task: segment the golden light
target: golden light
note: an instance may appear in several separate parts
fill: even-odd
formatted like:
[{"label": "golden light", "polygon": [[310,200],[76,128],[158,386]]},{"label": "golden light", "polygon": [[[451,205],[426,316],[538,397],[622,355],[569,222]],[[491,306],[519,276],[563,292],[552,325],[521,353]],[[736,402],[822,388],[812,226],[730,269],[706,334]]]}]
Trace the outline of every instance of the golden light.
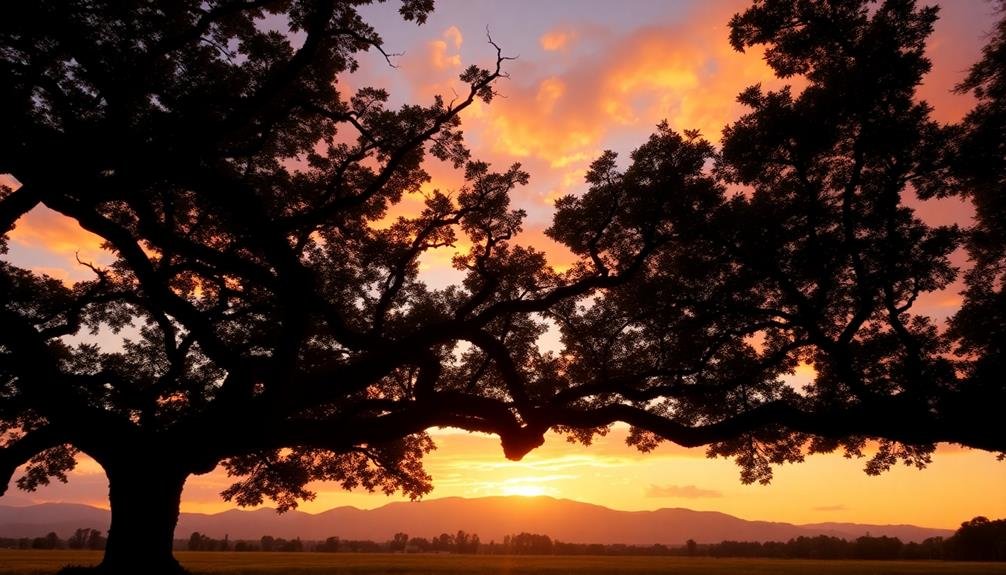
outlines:
[{"label": "golden light", "polygon": [[801,360],[792,373],[783,375],[780,379],[790,387],[797,390],[803,390],[814,383],[817,377],[818,373],[814,365],[805,361]]},{"label": "golden light", "polygon": [[545,487],[541,485],[531,484],[515,484],[511,485],[506,485],[502,487],[502,495],[509,496],[517,496],[532,497],[546,495],[547,491]]}]

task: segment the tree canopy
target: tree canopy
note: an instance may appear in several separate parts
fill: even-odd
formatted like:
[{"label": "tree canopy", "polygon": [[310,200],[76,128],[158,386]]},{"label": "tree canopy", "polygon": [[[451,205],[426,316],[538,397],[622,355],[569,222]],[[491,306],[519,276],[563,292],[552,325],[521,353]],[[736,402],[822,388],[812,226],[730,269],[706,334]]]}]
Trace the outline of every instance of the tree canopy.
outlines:
[{"label": "tree canopy", "polygon": [[[381,38],[357,11],[366,1],[222,0],[162,4],[84,1],[10,3],[0,13],[0,119],[10,135],[0,140],[0,173],[13,173],[23,186],[0,192],[0,230],[6,235],[30,209],[43,204],[103,239],[116,261],[73,285],[0,261],[0,432],[0,485],[27,462],[19,487],[31,490],[72,469],[78,450],[94,458],[109,475],[112,522],[104,569],[124,573],[143,562],[162,572],[177,572],[170,545],[184,479],[222,464],[238,480],[222,495],[245,506],[273,498],[281,510],[295,506],[312,479],[420,496],[432,488],[420,460],[434,445],[425,430],[442,425],[497,434],[507,457],[519,458],[539,445],[550,428],[586,443],[618,421],[632,425],[631,442],[646,451],[664,439],[737,459],[746,482],[770,480],[772,465],[838,449],[860,456],[868,439],[880,440],[866,470],[877,473],[900,460],[924,467],[938,441],[1006,451],[1006,430],[995,413],[1006,394],[1001,380],[1003,233],[1002,28],[960,89],[975,91],[980,103],[961,126],[940,126],[914,92],[930,65],[923,52],[938,11],[907,0],[844,2],[762,1],[732,19],[730,41],[738,51],[764,44],[768,63],[779,77],[802,76],[804,89],[751,87],[739,95],[748,112],[725,130],[718,149],[694,131],[677,132],[665,124],[623,164],[609,151],[592,163],[585,193],[559,199],[549,234],[580,258],[568,272],[555,272],[542,252],[515,242],[525,213],[510,205],[510,192],[530,178],[518,164],[499,170],[470,156],[461,135],[459,114],[477,101],[491,102],[508,58],[490,39],[493,65],[464,70],[468,91],[452,100],[390,108],[388,92],[365,87],[348,94],[339,81],[365,50],[383,51]],[[967,301],[949,329],[912,309],[919,295],[946,288],[957,277],[948,255],[965,241],[976,264],[968,274]],[[910,196],[965,195],[979,206],[975,230],[928,225],[908,205]],[[463,188],[429,194],[422,211],[389,221],[389,207],[430,179],[422,164],[430,156],[464,171]],[[462,241],[472,246],[453,259],[465,280],[440,290],[424,284],[418,265],[425,252]],[[801,361],[815,365],[814,383],[796,389],[781,379]],[[432,7],[431,0],[404,0],[400,16],[422,24]],[[124,334],[122,349],[104,349],[92,337],[103,330]],[[562,350],[543,350],[539,338],[553,325],[561,332]]]}]

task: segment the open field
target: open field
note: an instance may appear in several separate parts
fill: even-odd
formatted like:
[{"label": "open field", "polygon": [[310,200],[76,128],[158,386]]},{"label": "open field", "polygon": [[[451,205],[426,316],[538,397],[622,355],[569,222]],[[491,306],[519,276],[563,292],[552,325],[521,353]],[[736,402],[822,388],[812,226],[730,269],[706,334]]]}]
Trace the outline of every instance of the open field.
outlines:
[{"label": "open field", "polygon": [[[177,557],[192,573],[243,575],[369,575],[384,574],[407,575],[597,575],[607,574],[652,575],[672,573],[678,575],[941,575],[947,574],[1006,575],[1006,564],[915,561],[827,561],[658,557],[477,556],[432,555],[221,552],[178,552]],[[70,551],[0,550],[0,575],[41,575],[55,573],[61,566],[69,564],[86,565],[100,561],[99,552]]]}]

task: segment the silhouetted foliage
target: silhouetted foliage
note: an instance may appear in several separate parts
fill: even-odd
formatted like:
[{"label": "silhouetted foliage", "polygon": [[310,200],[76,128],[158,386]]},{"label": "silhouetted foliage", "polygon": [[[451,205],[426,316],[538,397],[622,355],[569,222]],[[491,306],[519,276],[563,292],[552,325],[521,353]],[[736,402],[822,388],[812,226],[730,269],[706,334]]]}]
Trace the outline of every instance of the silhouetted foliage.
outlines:
[{"label": "silhouetted foliage", "polygon": [[63,548],[63,542],[55,532],[49,532],[45,537],[37,537],[31,540],[31,548],[36,549],[49,550]]},{"label": "silhouetted foliage", "polygon": [[455,547],[455,543],[454,536],[446,533],[440,535],[432,538],[430,548],[431,550],[441,552],[451,552]]},{"label": "silhouetted foliage", "polygon": [[[266,535],[261,537],[257,551],[258,550],[265,552],[299,552],[304,551],[304,545],[299,537],[291,540]],[[210,551],[215,549],[206,549]]]},{"label": "silhouetted foliage", "polygon": [[454,537],[454,552],[461,554],[474,554],[478,552],[481,542],[477,534],[469,534],[460,529]]},{"label": "silhouetted foliage", "polygon": [[[961,126],[939,126],[914,92],[930,65],[923,52],[938,11],[907,0],[825,2],[762,0],[732,19],[730,41],[737,50],[764,45],[767,62],[779,77],[802,76],[803,89],[750,87],[738,97],[749,111],[724,131],[720,150],[694,132],[664,125],[621,166],[614,152],[604,152],[589,169],[585,194],[560,198],[549,234],[580,258],[568,271],[555,271],[540,251],[514,243],[525,213],[510,206],[510,191],[529,180],[518,165],[499,171],[471,158],[461,136],[459,113],[477,101],[491,102],[506,59],[498,47],[489,69],[470,67],[459,78],[469,86],[455,100],[388,108],[389,93],[368,87],[347,94],[338,76],[356,69],[361,51],[383,53],[382,40],[351,4],[326,0],[186,0],[169,3],[41,0],[3,4],[0,20],[0,172],[14,174],[23,187],[0,191],[0,239],[31,209],[44,204],[104,240],[115,262],[74,286],[0,261],[0,483],[5,490],[17,467],[28,464],[16,485],[29,490],[67,476],[78,450],[94,458],[109,476],[112,525],[102,570],[117,573],[178,573],[171,546],[184,479],[222,465],[236,480],[222,495],[243,506],[274,500],[281,512],[314,495],[306,486],[316,480],[419,497],[432,487],[420,459],[435,446],[424,430],[441,425],[498,434],[506,457],[520,459],[554,429],[585,443],[620,420],[633,426],[629,441],[645,452],[665,439],[737,460],[743,482],[769,482],[773,465],[836,449],[859,457],[868,438],[880,441],[865,469],[876,474],[899,462],[923,467],[940,440],[991,450],[1006,450],[1006,431],[996,411],[1003,403],[1002,176],[1002,25],[961,89],[974,91],[980,104]],[[974,261],[964,305],[948,332],[912,306],[921,295],[947,287],[957,275],[947,256],[966,239]],[[980,219],[973,230],[928,225],[904,202],[914,191],[924,197],[962,194],[976,202]],[[390,219],[389,208],[430,180],[422,162],[431,156],[465,172],[460,190],[427,192],[423,210]],[[469,244],[453,261],[465,280],[438,290],[421,281],[418,261],[432,249]],[[801,389],[783,381],[801,361],[814,364],[817,376]],[[433,1],[402,0],[400,15],[422,24]],[[505,544],[535,554],[554,542],[522,533]],[[462,533],[434,538],[431,551],[472,547]],[[562,333],[560,353],[539,349],[538,339],[553,325]],[[262,550],[302,547],[302,543],[262,538]],[[89,334],[120,334],[121,349]]]},{"label": "silhouetted foliage", "polygon": [[975,208],[975,224],[968,232],[966,245],[972,266],[965,275],[966,288],[963,305],[951,322],[951,333],[959,347],[957,351],[965,358],[963,365],[967,370],[967,385],[959,401],[977,418],[999,418],[1006,396],[1002,375],[1006,370],[1006,314],[1006,173],[1006,3],[999,1],[1001,17],[992,32],[981,60],[973,66],[965,79],[957,88],[960,92],[971,92],[977,99],[977,105],[965,118],[955,145],[948,150],[958,185],[956,192],[972,200]]},{"label": "silhouetted foliage", "polygon": [[979,516],[969,521],[964,522],[954,535],[946,540],[944,547],[946,558],[957,560],[994,561],[1006,561],[1006,519],[994,520]]},{"label": "silhouetted foliage", "polygon": [[[234,543],[234,551],[239,552],[243,552],[260,551],[260,546],[252,542],[242,540],[239,540]],[[327,551],[327,549],[322,549],[322,551]]]},{"label": "silhouetted foliage", "polygon": [[[929,107],[913,93],[930,65],[923,52],[937,9],[916,7],[911,1],[824,3],[772,0],[757,4],[731,21],[731,41],[737,49],[765,44],[767,62],[781,76],[802,75],[807,84],[801,92],[788,87],[772,92],[753,85],[738,98],[750,111],[725,129],[719,154],[695,133],[677,134],[665,126],[633,154],[627,169],[618,169],[613,153],[601,157],[586,176],[592,187],[584,196],[560,199],[552,236],[606,267],[615,267],[619,255],[650,238],[649,259],[632,282],[605,291],[590,307],[558,306],[567,347],[560,372],[570,379],[561,396],[586,386],[609,401],[592,400],[591,408],[634,424],[633,442],[645,450],[664,438],[688,445],[710,444],[709,453],[737,459],[745,482],[771,480],[771,464],[801,461],[807,453],[841,450],[858,457],[868,436],[882,439],[866,470],[876,474],[899,461],[924,467],[936,441],[955,441],[996,450],[1003,445],[1003,428],[990,418],[974,418],[954,400],[960,381],[934,319],[913,313],[913,304],[922,293],[946,288],[956,275],[947,257],[958,244],[958,229],[925,225],[905,203],[913,185],[938,186],[937,176],[946,172],[941,152],[952,135],[929,118]],[[800,361],[812,363],[818,373],[811,384],[796,390],[779,379]],[[744,193],[727,194],[726,184],[745,187]],[[714,162],[713,174],[701,169]]]},{"label": "silhouetted foliage", "polygon": [[69,549],[81,549],[100,550],[105,548],[106,539],[99,530],[90,528],[79,528],[67,539],[66,544]]},{"label": "silhouetted foliage", "polygon": [[406,550],[414,552],[428,552],[431,548],[431,542],[425,538],[419,537],[414,537],[409,540]]},{"label": "silhouetted foliage", "polygon": [[387,545],[373,541],[367,540],[341,540],[339,546],[340,551],[355,553],[367,553],[388,552]]},{"label": "silhouetted foliage", "polygon": [[329,537],[324,541],[315,546],[314,550],[318,552],[338,552],[340,545],[340,539],[337,537]]},{"label": "silhouetted foliage", "polygon": [[401,552],[405,551],[409,538],[406,533],[400,532],[395,534],[393,538],[389,543],[389,549],[394,552]]},{"label": "silhouetted foliage", "polygon": [[[356,11],[363,2],[216,0],[177,2],[166,8],[139,2],[38,2],[4,5],[0,14],[0,121],[8,135],[0,145],[0,172],[16,174],[23,187],[0,191],[0,229],[5,235],[22,214],[42,203],[107,240],[117,262],[74,287],[0,263],[2,384],[3,487],[19,464],[30,463],[18,486],[31,490],[72,469],[78,448],[94,458],[109,473],[112,522],[105,571],[178,571],[169,549],[184,477],[221,464],[240,479],[224,496],[244,505],[272,497],[284,511],[309,494],[305,484],[323,478],[351,486],[420,496],[431,488],[418,459],[433,446],[424,431],[428,426],[453,424],[492,431],[496,424],[481,421],[485,393],[443,401],[416,392],[439,381],[440,364],[458,339],[493,326],[502,309],[471,321],[479,305],[514,299],[519,286],[503,285],[477,297],[462,290],[434,293],[416,279],[418,257],[429,248],[453,242],[455,225],[493,245],[487,254],[475,249],[473,261],[495,266],[514,257],[505,240],[519,228],[520,214],[507,207],[507,190],[527,178],[516,167],[499,175],[470,159],[460,137],[458,114],[475,100],[490,102],[503,56],[488,71],[472,66],[461,75],[471,88],[456,100],[388,109],[385,91],[367,88],[346,94],[336,76],[356,69],[360,51],[382,51],[382,40]],[[390,205],[429,179],[421,164],[428,155],[467,169],[470,184],[455,198],[436,192],[422,214],[377,227]],[[59,338],[85,330],[119,330],[131,325],[121,351],[65,343]],[[401,16],[422,23],[432,6],[431,0],[403,0]],[[520,427],[498,399],[504,423]],[[446,323],[469,300],[471,310]]]},{"label": "silhouetted foliage", "polygon": [[518,555],[539,555],[552,554],[554,551],[554,544],[552,539],[547,535],[523,532],[515,535],[509,535],[504,537],[503,545],[504,553]]},{"label": "silhouetted foliage", "polygon": [[[231,543],[227,535],[222,539],[214,539],[199,532],[193,532],[190,537],[185,547],[186,550],[193,551],[227,551],[231,550]],[[278,545],[274,541],[272,545]]]},{"label": "silhouetted foliage", "polygon": [[753,557],[806,559],[929,560],[941,559],[971,561],[1006,561],[1006,520],[991,521],[983,517],[977,517],[964,523],[951,538],[932,537],[920,542],[903,543],[897,538],[883,536],[877,537],[864,536],[851,541],[829,536],[800,537],[784,542],[749,542],[727,541],[716,544],[698,545],[698,554],[720,557]]}]

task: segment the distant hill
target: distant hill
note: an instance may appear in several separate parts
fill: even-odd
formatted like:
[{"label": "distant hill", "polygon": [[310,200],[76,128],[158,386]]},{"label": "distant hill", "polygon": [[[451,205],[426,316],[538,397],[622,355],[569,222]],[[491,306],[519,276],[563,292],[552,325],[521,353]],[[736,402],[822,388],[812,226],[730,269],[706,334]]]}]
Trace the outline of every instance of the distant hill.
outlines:
[{"label": "distant hill", "polygon": [[[800,536],[828,535],[851,539],[864,535],[897,537],[906,542],[953,534],[952,530],[927,528],[908,525],[872,525],[848,523],[821,523],[809,525],[744,520],[723,513],[672,508],[649,511],[619,511],[596,505],[547,497],[492,497],[469,499],[452,497],[411,503],[396,502],[371,510],[341,507],[315,514],[293,511],[278,516],[271,508],[248,511],[232,510],[216,514],[182,513],[175,538],[187,538],[194,530],[214,538],[255,539],[266,534],[278,537],[320,540],[333,536],[348,539],[389,540],[396,532],[405,532],[411,536],[430,537],[459,530],[478,534],[483,542],[501,541],[504,535],[522,532],[541,533],[566,542],[682,545],[689,538],[704,544],[728,540],[759,541],[783,541]],[[108,511],[83,505],[69,504],[44,504],[22,507],[0,506],[0,537],[39,536],[53,530],[64,538],[80,527],[108,529]]]}]

